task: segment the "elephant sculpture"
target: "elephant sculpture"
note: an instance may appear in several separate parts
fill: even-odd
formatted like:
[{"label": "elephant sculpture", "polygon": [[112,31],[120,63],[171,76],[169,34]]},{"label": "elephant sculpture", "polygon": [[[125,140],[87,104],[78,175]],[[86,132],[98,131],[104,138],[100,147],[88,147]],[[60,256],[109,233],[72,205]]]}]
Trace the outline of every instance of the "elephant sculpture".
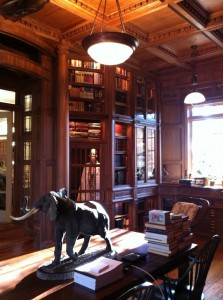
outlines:
[{"label": "elephant sculpture", "polygon": [[[66,239],[67,243],[66,248],[67,255],[73,260],[77,260],[78,255],[84,254],[88,246],[91,236],[95,235],[99,235],[106,241],[106,252],[112,252],[112,247],[109,235],[109,217],[102,205],[94,201],[90,201],[83,203],[79,203],[72,200],[67,197],[67,192],[65,187],[57,192],[52,191],[39,198],[34,204],[32,209],[31,209],[24,215],[20,217],[15,217],[11,216],[12,219],[17,221],[25,219],[39,211],[45,212],[50,220],[55,221],[55,248],[53,265],[58,265],[60,263],[63,240],[66,232]],[[80,233],[85,237],[81,248],[78,254],[73,252],[74,245]]]}]

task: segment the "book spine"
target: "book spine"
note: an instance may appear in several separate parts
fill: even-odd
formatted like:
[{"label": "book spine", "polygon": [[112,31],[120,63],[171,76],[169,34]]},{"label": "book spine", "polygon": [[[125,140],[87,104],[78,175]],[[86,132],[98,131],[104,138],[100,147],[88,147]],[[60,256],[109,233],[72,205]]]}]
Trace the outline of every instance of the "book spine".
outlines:
[{"label": "book spine", "polygon": [[177,247],[177,245],[171,246],[167,246],[159,244],[154,243],[150,243],[149,241],[148,245],[151,249],[152,248],[163,250],[170,251]]},{"label": "book spine", "polygon": [[[145,232],[145,237],[154,239],[155,240],[166,241],[170,239],[170,236],[169,236],[165,234],[161,234],[149,232]],[[174,235],[173,236],[174,238]]]},{"label": "book spine", "polygon": [[146,228],[146,232],[156,233],[160,234],[164,234],[167,235],[175,231],[171,229],[170,230],[166,230],[154,228],[147,227],[149,228]]}]

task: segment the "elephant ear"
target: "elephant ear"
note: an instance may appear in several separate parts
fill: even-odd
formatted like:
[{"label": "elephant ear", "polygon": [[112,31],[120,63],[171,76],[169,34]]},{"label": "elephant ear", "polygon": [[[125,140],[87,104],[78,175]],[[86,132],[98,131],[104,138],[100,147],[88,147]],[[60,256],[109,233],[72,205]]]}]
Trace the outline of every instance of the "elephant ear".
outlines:
[{"label": "elephant ear", "polygon": [[50,204],[49,208],[47,212],[47,217],[50,219],[48,220],[54,221],[56,219],[57,215],[57,208],[58,202],[55,196],[51,195]]}]

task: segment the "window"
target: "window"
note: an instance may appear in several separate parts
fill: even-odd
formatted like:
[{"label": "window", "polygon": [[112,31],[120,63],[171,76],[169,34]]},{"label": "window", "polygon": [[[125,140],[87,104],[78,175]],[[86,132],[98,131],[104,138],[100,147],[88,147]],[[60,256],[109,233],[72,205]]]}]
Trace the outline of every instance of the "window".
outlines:
[{"label": "window", "polygon": [[210,179],[218,179],[220,180],[223,176],[223,161],[222,157],[223,149],[223,103],[218,103],[214,104],[208,104],[193,106],[188,110],[188,155],[189,153],[188,162],[188,167],[189,173],[192,173],[192,177],[206,177]]},{"label": "window", "polygon": [[0,102],[2,103],[15,104],[16,98],[16,96],[14,95],[16,95],[14,91],[12,91],[0,89]]},{"label": "window", "polygon": [[32,95],[27,93],[24,97],[24,134],[25,132],[24,139],[24,146],[23,150],[24,156],[24,168],[23,170],[24,174],[23,178],[24,196],[30,197],[31,191],[31,154],[32,144],[31,140],[32,136]]}]

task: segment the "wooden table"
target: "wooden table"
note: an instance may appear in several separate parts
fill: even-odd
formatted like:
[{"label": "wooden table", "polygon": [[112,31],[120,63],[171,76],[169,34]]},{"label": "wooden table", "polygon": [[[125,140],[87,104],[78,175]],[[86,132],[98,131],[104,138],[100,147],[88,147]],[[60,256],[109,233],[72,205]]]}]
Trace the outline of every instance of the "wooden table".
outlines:
[{"label": "wooden table", "polygon": [[[117,296],[127,289],[145,280],[152,281],[146,273],[147,272],[154,277],[160,274],[164,274],[176,267],[181,263],[186,260],[187,256],[198,246],[193,243],[190,247],[171,257],[166,257],[154,254],[148,254],[145,260],[134,264],[139,268],[130,267],[124,271],[124,278],[95,292],[84,287],[74,283],[73,280],[59,281],[48,281],[37,278],[36,273],[39,266],[53,258],[54,248],[46,249],[11,259],[0,262],[0,299],[9,300],[20,299],[18,300],[39,299],[54,299],[52,300],[74,299],[99,300],[97,299],[115,300]],[[132,252],[148,253],[148,244],[144,238],[144,234],[120,229],[112,229],[110,235],[114,250],[116,250],[120,258],[125,254]],[[96,236],[91,239],[90,246],[91,250],[105,247],[104,241],[100,237]],[[75,251],[79,250],[83,240],[78,240],[75,246]],[[62,250],[65,251],[65,244]]]}]

